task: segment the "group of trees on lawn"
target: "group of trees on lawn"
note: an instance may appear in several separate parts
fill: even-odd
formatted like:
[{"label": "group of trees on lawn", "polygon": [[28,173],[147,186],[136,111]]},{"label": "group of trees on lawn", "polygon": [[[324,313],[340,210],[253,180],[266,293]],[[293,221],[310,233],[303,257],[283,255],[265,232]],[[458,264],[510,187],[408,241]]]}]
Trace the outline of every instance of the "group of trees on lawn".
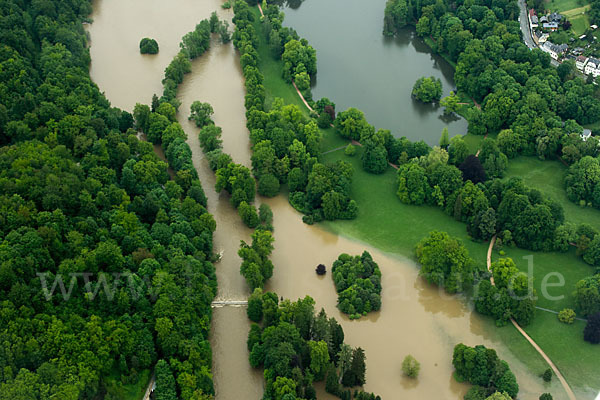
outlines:
[{"label": "group of trees on lawn", "polygon": [[381,306],[381,271],[368,252],[365,250],[361,256],[351,256],[347,254],[341,254],[333,264],[332,270],[332,274],[338,296],[338,308],[343,312],[349,315],[351,319],[357,319],[369,312],[379,310]]},{"label": "group of trees on lawn", "polygon": [[571,226],[564,223],[564,213],[562,207],[558,202],[544,198],[539,191],[527,188],[519,178],[512,178],[507,181],[497,179],[480,181],[486,177],[478,158],[485,157],[494,157],[494,146],[489,146],[484,142],[479,157],[466,156],[461,163],[463,152],[455,152],[452,146],[463,141],[454,137],[447,151],[437,147],[427,155],[413,159],[399,166],[397,195],[403,203],[416,205],[427,204],[440,207],[449,215],[467,224],[467,231],[475,240],[488,240],[497,232],[506,245],[515,242],[518,247],[535,250],[550,250],[567,251],[572,239]]},{"label": "group of trees on lawn", "polygon": [[263,293],[262,289],[255,289],[249,299],[248,308],[248,317],[254,322],[251,326],[247,342],[250,364],[254,367],[263,367],[266,384],[264,398],[276,400],[283,399],[316,399],[315,382],[326,381],[326,391],[344,400],[356,399],[375,400],[378,396],[360,391],[354,391],[354,396],[348,387],[361,386],[365,384],[366,360],[365,353],[360,347],[355,349],[344,343],[344,333],[342,328],[334,318],[328,318],[324,310],[315,313],[314,300],[308,296],[295,302],[284,300],[280,302],[277,294],[270,292]]},{"label": "group of trees on lawn", "polygon": [[600,210],[600,158],[590,156],[586,156],[571,165],[567,173],[565,180],[567,196],[570,200],[583,206],[592,206]]},{"label": "group of trees on lawn", "polygon": [[576,289],[574,293],[575,303],[581,316],[587,317],[587,323],[584,332],[584,340],[594,344],[600,343],[600,274],[598,274],[580,280],[576,285]]},{"label": "group of trees on lawn", "polygon": [[495,285],[491,285],[490,276],[486,269],[481,267],[477,268],[464,245],[457,239],[449,236],[446,232],[433,231],[416,245],[417,260],[421,265],[420,275],[429,282],[442,287],[449,293],[459,293],[469,289],[475,281],[475,293],[474,300],[476,310],[482,314],[492,316],[498,325],[505,325],[511,317],[521,324],[526,326],[534,318],[536,293],[526,274],[521,274],[511,258],[502,258],[491,264],[491,270]]},{"label": "group of trees on lawn", "polygon": [[[0,392],[3,398],[58,398],[70,400],[117,396],[110,388],[140,384],[141,372],[157,366],[157,394],[184,399],[210,398],[214,393],[211,375],[211,349],[207,340],[210,329],[211,302],[216,292],[216,277],[212,264],[212,238],[216,223],[206,209],[206,196],[192,166],[182,129],[174,120],[175,106],[157,98],[152,107],[138,105],[133,115],[112,107],[88,76],[89,54],[83,25],[92,9],[88,1],[46,1],[24,2],[8,0],[2,3],[0,38],[0,146],[0,336],[4,348],[0,357]],[[143,130],[153,143],[162,143],[167,151],[168,165],[154,154],[152,144],[138,140],[137,130]],[[54,294],[47,300],[43,284]]]},{"label": "group of trees on lawn", "polygon": [[[356,217],[358,210],[356,203],[349,197],[352,168],[348,163],[341,162],[331,165],[320,164],[316,157],[320,152],[321,133],[315,121],[307,119],[296,105],[284,105],[280,99],[275,99],[269,110],[265,110],[263,76],[258,67],[258,37],[253,23],[255,17],[244,0],[234,3],[234,20],[236,27],[233,37],[234,44],[241,54],[241,62],[246,80],[246,106],[247,124],[252,145],[252,171],[258,182],[258,193],[269,197],[277,195],[282,184],[288,184],[290,203],[298,210],[306,214],[303,220],[308,223],[338,219],[351,219]],[[265,18],[261,28],[273,47],[280,48],[280,52],[274,52],[273,56],[284,61],[288,75],[306,73],[311,74],[316,72],[316,61],[313,50],[292,30],[281,26],[283,15],[275,5],[268,5],[265,10]]]},{"label": "group of trees on lawn", "polygon": [[492,275],[494,279],[494,286],[488,279],[484,279],[478,284],[475,299],[475,307],[477,311],[485,315],[489,315],[495,319],[497,325],[503,325],[507,323],[510,318],[514,318],[520,325],[528,325],[533,319],[535,314],[536,292],[533,288],[533,283],[526,274],[520,272],[511,258],[501,258],[491,264]]},{"label": "group of trees on lawn", "polygon": [[458,240],[449,236],[446,232],[433,231],[427,237],[422,239],[416,246],[416,251],[417,261],[421,264],[420,275],[424,277],[428,282],[445,288],[448,293],[461,293],[473,283],[475,268],[474,262],[470,257],[468,251],[462,243]]},{"label": "group of trees on lawn", "polygon": [[[465,396],[465,399],[475,400],[498,399],[504,399],[508,400],[517,396],[519,389],[515,376],[510,369],[509,365],[498,357],[495,350],[489,349],[482,345],[478,345],[474,347],[470,347],[461,343],[456,345],[454,349],[452,362],[455,369],[455,378],[460,382],[468,382],[474,385]],[[497,396],[496,392],[507,395],[507,397]]]},{"label": "group of trees on lawn", "polygon": [[374,127],[368,123],[362,111],[352,107],[347,110],[338,113],[333,123],[340,135],[347,139],[358,141],[362,144],[364,149],[362,157],[363,169],[369,173],[380,174],[384,172],[388,167],[388,163],[397,164],[406,163],[409,159],[426,155],[431,151],[430,147],[423,141],[413,143],[404,137],[398,139],[393,136],[389,130],[382,129],[375,131]]}]

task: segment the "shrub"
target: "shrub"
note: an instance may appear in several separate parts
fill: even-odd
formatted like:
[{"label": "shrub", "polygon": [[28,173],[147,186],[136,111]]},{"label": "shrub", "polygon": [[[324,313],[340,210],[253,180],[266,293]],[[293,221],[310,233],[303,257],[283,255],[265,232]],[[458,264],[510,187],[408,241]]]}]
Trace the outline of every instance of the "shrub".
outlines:
[{"label": "shrub", "polygon": [[572,324],[574,321],[576,314],[574,310],[567,308],[564,309],[558,313],[558,318],[560,322],[567,324]]},{"label": "shrub", "polygon": [[404,374],[408,377],[413,378],[417,378],[420,370],[420,363],[411,355],[407,355],[404,359],[402,363],[402,370]]},{"label": "shrub", "polygon": [[552,370],[551,368],[547,368],[542,375],[543,380],[546,382],[550,382],[552,379],[552,374],[553,376]]},{"label": "shrub", "polygon": [[220,6],[224,9],[230,9],[231,7],[231,3],[228,1],[226,1]]},{"label": "shrub", "polygon": [[257,212],[254,206],[248,204],[243,200],[238,207],[238,213],[240,217],[244,223],[246,225],[250,228],[256,228],[259,223],[259,217]]},{"label": "shrub", "polygon": [[305,72],[301,72],[301,73],[295,75],[295,81],[296,85],[300,91],[304,91],[308,89],[310,86],[310,79],[309,75]]},{"label": "shrub", "polygon": [[248,300],[247,315],[250,320],[254,322],[261,322],[263,315],[263,302],[262,297],[263,293],[261,288],[256,288],[249,298]]},{"label": "shrub", "polygon": [[141,39],[139,46],[141,55],[142,54],[157,54],[159,50],[159,47],[157,41],[153,39],[149,38],[145,38]]},{"label": "shrub", "polygon": [[316,269],[316,273],[319,275],[325,275],[326,273],[326,266],[322,264],[319,264]]},{"label": "shrub", "polygon": [[324,129],[329,128],[331,123],[333,122],[330,115],[324,112],[320,114],[320,115],[317,119],[317,124],[319,128]]},{"label": "shrub", "polygon": [[258,190],[257,188],[259,194],[268,197],[272,197],[276,196],[279,192],[280,187],[280,183],[278,179],[272,174],[264,174],[259,178],[258,185]]},{"label": "shrub", "polygon": [[553,398],[551,394],[549,393],[543,393],[539,398],[539,400],[553,400]]},{"label": "shrub", "polygon": [[272,221],[273,223],[273,213],[269,205],[265,203],[262,203],[259,207],[259,216],[260,222],[263,226],[265,229],[273,231]]},{"label": "shrub", "polygon": [[588,343],[596,344],[600,343],[600,312],[589,316],[587,324],[584,330],[584,340],[590,342]]},{"label": "shrub", "polygon": [[356,153],[356,148],[352,144],[348,144],[344,151],[344,154],[348,156],[354,156]]}]

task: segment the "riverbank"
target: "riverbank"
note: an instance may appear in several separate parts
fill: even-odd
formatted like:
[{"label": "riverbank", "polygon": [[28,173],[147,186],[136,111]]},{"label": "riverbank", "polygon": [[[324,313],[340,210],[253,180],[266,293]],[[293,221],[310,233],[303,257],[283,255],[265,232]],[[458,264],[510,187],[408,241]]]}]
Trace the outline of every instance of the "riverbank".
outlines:
[{"label": "riverbank", "polygon": [[[391,168],[382,175],[367,174],[362,168],[360,161],[360,149],[354,158],[346,157],[341,149],[322,156],[323,161],[334,161],[341,159],[352,163],[355,169],[352,187],[352,195],[359,205],[360,212],[357,220],[328,222],[320,224],[334,233],[364,241],[380,249],[413,258],[414,244],[432,229],[444,230],[463,241],[473,258],[483,263],[487,250],[487,244],[473,242],[466,233],[465,225],[451,218],[438,209],[425,206],[408,206],[399,202],[395,194],[396,176]],[[540,311],[531,325],[525,329],[547,352],[563,372],[581,398],[593,398],[588,386],[600,386],[600,377],[593,374],[598,352],[581,339],[582,323],[566,326],[558,322],[555,315],[547,314]],[[569,276],[565,285],[559,292],[565,299],[558,303],[538,303],[559,310],[563,307],[574,307],[571,293],[577,280],[589,274],[589,268],[572,253],[563,254],[553,253],[533,253],[536,263],[534,283],[540,293],[542,277],[557,270],[557,265],[578,265],[577,271]],[[279,71],[268,51],[263,44],[264,55],[261,53],[261,69],[265,76],[265,86],[268,98],[281,97],[287,102],[304,107],[293,87],[282,80]],[[522,338],[512,326],[495,329],[496,333],[503,336],[505,343],[510,343],[511,350],[534,371],[542,372],[543,364],[529,343]],[[346,142],[330,137],[336,134],[334,130],[325,130],[323,152],[341,147]],[[527,271],[527,263],[521,257],[533,254],[519,249],[504,249],[515,261],[521,270]],[[577,343],[573,352],[562,346],[568,339]],[[261,29],[258,23],[255,28]]]}]

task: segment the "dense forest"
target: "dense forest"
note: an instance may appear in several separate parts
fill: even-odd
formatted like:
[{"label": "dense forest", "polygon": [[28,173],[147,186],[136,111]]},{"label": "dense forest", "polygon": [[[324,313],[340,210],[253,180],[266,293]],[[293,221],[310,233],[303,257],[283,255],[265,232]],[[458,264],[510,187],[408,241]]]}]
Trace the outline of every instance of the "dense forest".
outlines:
[{"label": "dense forest", "polygon": [[284,400],[304,399],[313,400],[317,398],[313,382],[326,381],[326,391],[344,400],[380,400],[374,394],[348,389],[365,384],[366,362],[365,352],[360,347],[353,349],[344,342],[344,332],[340,324],[333,318],[329,318],[323,309],[317,314],[314,309],[315,301],[308,296],[295,302],[287,300],[280,301],[276,293],[269,292],[263,293],[261,289],[256,289],[250,297],[248,305],[248,316],[253,322],[247,340],[250,364],[254,367],[263,367],[266,385],[263,399]]},{"label": "dense forest", "polygon": [[[75,399],[112,398],[109,380],[116,380],[118,386],[138,382],[141,372],[157,366],[157,379],[165,398],[208,399],[214,393],[211,376],[211,349],[207,340],[211,316],[210,303],[217,289],[212,262],[212,234],[216,224],[206,209],[206,198],[197,176],[181,152],[171,150],[168,165],[155,155],[151,144],[138,140],[138,128],[165,145],[166,131],[180,138],[182,131],[174,122],[174,106],[162,101],[153,111],[139,106],[136,120],[128,113],[112,107],[89,78],[88,67],[90,59],[83,25],[92,9],[88,1],[6,1],[0,5],[0,191],[0,341],[0,399],[62,398]],[[168,166],[176,172],[171,180]]]}]

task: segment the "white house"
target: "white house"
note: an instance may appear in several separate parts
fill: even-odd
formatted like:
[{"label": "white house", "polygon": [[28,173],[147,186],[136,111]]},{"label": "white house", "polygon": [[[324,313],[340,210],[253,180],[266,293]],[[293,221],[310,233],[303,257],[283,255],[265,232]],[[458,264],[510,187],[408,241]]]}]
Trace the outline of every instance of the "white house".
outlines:
[{"label": "white house", "polygon": [[544,44],[547,40],[549,36],[549,34],[541,32],[542,31],[535,31],[532,36],[534,41],[540,46]]},{"label": "white house", "polygon": [[577,69],[581,71],[584,71],[585,66],[588,60],[588,58],[584,56],[581,55],[577,57],[576,60],[575,64]]},{"label": "white house", "polygon": [[600,60],[593,58],[589,58],[584,68],[584,72],[587,76],[591,74],[594,78],[600,75]]},{"label": "white house", "polygon": [[566,44],[557,45],[549,41],[546,41],[541,47],[540,49],[545,52],[549,54],[554,60],[558,60],[559,56],[560,57],[567,51],[568,47]]},{"label": "white house", "polygon": [[587,129],[583,129],[583,131],[580,135],[580,136],[583,141],[587,141],[591,136],[591,130]]}]

